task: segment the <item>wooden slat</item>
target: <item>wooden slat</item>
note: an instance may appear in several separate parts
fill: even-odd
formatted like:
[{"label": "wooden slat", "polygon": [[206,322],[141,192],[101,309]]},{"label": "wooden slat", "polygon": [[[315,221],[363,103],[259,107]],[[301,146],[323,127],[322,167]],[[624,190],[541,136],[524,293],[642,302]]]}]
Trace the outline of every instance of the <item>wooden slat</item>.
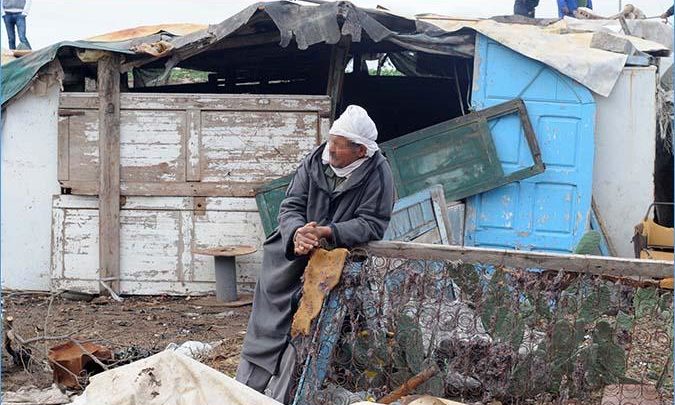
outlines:
[{"label": "wooden slat", "polygon": [[[186,211],[190,212],[194,211],[194,197],[143,197],[135,196],[126,198],[126,202],[120,207],[124,210],[167,210]],[[204,200],[206,210],[213,211],[250,212],[257,213],[256,201],[252,198],[220,197],[209,197]],[[90,209],[94,210],[98,208],[98,198],[94,196],[71,195],[56,195],[53,200],[52,208],[69,209]]]},{"label": "wooden slat", "polygon": [[186,134],[186,140],[185,144],[186,148],[186,181],[201,181],[201,110],[191,109],[187,111]]},{"label": "wooden slat", "polygon": [[51,279],[64,277],[64,247],[66,242],[65,239],[65,221],[66,209],[53,209],[52,212],[51,258],[50,269]]},{"label": "wooden slat", "polygon": [[98,110],[82,110],[85,114],[76,116],[69,116],[69,181],[90,181],[98,183],[99,179],[98,167],[99,161],[99,123]]},{"label": "wooden slat", "polygon": [[464,246],[465,213],[465,207],[464,203],[457,202],[453,202],[447,205],[447,211],[448,219],[447,223],[450,230],[449,239],[449,245]]},{"label": "wooden slat", "polygon": [[[99,276],[116,292],[120,292],[120,225],[119,221],[120,199],[120,75],[118,69],[120,58],[117,54],[103,57],[98,63],[99,133],[99,159],[100,163],[99,208]],[[106,294],[107,290],[101,286],[101,293]]]},{"label": "wooden slat", "polygon": [[416,238],[411,241],[415,243],[434,244],[444,244],[442,237],[439,232],[441,228],[440,227],[436,227],[416,237]]},{"label": "wooden slat", "polygon": [[[252,199],[212,198],[206,199],[207,212],[201,216],[194,216],[190,198],[129,198],[124,208],[120,210],[120,293],[125,294],[171,293],[176,294],[203,292],[207,282],[212,292],[214,287],[214,276],[213,259],[192,254],[193,250],[226,245],[251,245],[259,249],[256,253],[238,258],[237,263],[239,282],[253,283],[262,263],[262,244],[265,240],[259,218]],[[90,290],[92,280],[98,280],[98,260],[97,255],[99,247],[98,214],[95,197],[64,195],[54,199],[53,217],[56,222],[53,239],[55,248],[53,254],[52,277],[53,285],[69,285],[73,288]],[[170,283],[179,288],[165,291],[156,283]],[[148,284],[159,288],[153,291]]]},{"label": "wooden slat", "polygon": [[[177,110],[194,109],[208,111],[228,110],[235,111],[314,111],[323,116],[328,116],[330,112],[330,98],[326,96],[294,95],[259,95],[255,96],[232,94],[223,95],[213,94],[186,94],[164,93],[160,94],[136,93],[122,93],[121,98],[121,110]],[[60,100],[60,109],[98,109],[98,102],[95,94],[82,92],[78,93],[62,93]]]},{"label": "wooden slat", "polygon": [[69,170],[70,166],[69,157],[70,152],[69,151],[69,116],[59,116],[58,121],[58,134],[57,147],[58,151],[57,162],[57,179],[60,181],[69,179]]},{"label": "wooden slat", "polygon": [[[134,96],[146,100],[138,109],[124,107],[125,98],[129,101],[129,94],[121,93],[120,134],[121,191],[124,195],[201,196],[253,196],[253,188],[293,171],[299,161],[321,141],[321,131],[327,128],[326,119],[320,117],[329,111],[329,98],[325,96],[278,96],[263,96],[181,95],[182,99],[172,99],[170,95],[143,94]],[[61,98],[61,110],[83,113],[70,117],[69,184],[64,184],[71,192],[92,195],[97,193],[98,185],[89,184],[98,180],[99,151],[98,126],[98,110],[91,109],[96,97],[87,93],[69,93]],[[204,104],[209,100],[216,100],[205,109],[191,108],[196,102]],[[183,183],[205,183],[194,187]]]},{"label": "wooden slat", "polygon": [[[227,183],[210,183],[198,182],[176,183],[141,183],[125,182],[120,184],[120,191],[123,196],[178,196],[233,197],[255,197],[255,189],[263,185],[263,182]],[[70,189],[72,194],[85,195],[98,195],[99,186],[98,183],[91,181],[60,181],[62,187]]]},{"label": "wooden slat", "polygon": [[185,111],[145,111],[123,110],[120,115],[120,160],[121,170],[120,174],[122,182],[159,182],[168,183],[185,181],[186,171],[185,139],[187,118]]},{"label": "wooden slat", "polygon": [[330,97],[330,115],[331,123],[335,118],[337,106],[341,98],[344,79],[344,72],[351,41],[351,37],[342,36],[339,42],[334,45],[331,54],[330,65],[328,74],[327,93]]},{"label": "wooden slat", "polygon": [[[617,256],[616,249],[607,231],[607,228],[598,208],[594,198],[592,198],[591,203],[591,208],[592,210],[591,215],[594,215],[598,225],[600,229],[601,237],[606,241],[607,249],[610,256]],[[593,218],[591,218],[592,223],[593,222]]]},{"label": "wooden slat", "polygon": [[433,186],[430,190],[432,204],[438,228],[441,244],[450,244],[451,229],[450,229],[447,211],[447,206],[442,186]]},{"label": "wooden slat", "polygon": [[229,111],[207,111],[201,113],[201,160],[201,181],[219,183],[242,183],[260,181],[269,181],[293,172],[299,163],[317,144],[317,128],[319,119],[316,112],[287,112],[253,111],[245,113]]},{"label": "wooden slat", "polygon": [[563,271],[601,275],[627,277],[664,278],[672,277],[673,269],[673,262],[579,255],[569,255],[549,253],[450,246],[397,242],[382,241],[368,243],[369,252],[374,255],[394,258],[443,260],[454,261],[461,261],[465,263],[478,263],[522,269],[537,269],[559,271]]}]

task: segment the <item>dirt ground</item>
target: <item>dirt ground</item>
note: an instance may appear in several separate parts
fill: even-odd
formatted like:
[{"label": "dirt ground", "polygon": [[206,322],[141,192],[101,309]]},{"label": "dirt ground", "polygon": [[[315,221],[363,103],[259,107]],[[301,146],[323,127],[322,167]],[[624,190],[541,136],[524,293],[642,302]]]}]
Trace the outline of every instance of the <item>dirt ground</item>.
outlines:
[{"label": "dirt ground", "polygon": [[51,339],[68,336],[75,338],[79,341],[93,341],[125,356],[144,356],[162,350],[171,343],[181,344],[186,341],[215,342],[219,343],[204,362],[214,368],[233,377],[235,372],[251,307],[229,308],[218,302],[214,296],[182,297],[157,296],[147,297],[124,297],[121,303],[106,297],[97,297],[90,301],[73,300],[60,295],[13,292],[4,292],[2,297],[4,326],[7,330],[7,318],[13,317],[11,330],[25,340],[40,337],[49,337],[30,344],[31,356],[27,364],[15,364],[4,348],[2,358],[2,391],[12,391],[24,386],[46,387],[52,384],[51,370],[47,367],[46,354],[49,348],[68,341],[67,338]]}]

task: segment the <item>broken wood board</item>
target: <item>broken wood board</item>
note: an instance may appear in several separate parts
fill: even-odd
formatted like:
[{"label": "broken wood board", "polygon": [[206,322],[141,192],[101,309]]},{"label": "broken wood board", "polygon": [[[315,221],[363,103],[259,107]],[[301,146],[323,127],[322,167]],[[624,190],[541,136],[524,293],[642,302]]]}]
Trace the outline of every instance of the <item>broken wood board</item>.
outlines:
[{"label": "broken wood board", "polygon": [[[224,245],[250,245],[259,249],[256,253],[238,258],[237,265],[238,283],[254,283],[262,262],[262,244],[265,238],[253,198],[208,197],[204,199],[204,210],[202,215],[195,215],[193,197],[127,197],[120,211],[120,289],[122,294],[142,295],[147,294],[166,294],[179,295],[212,292],[215,287],[215,271],[212,257],[194,254],[192,250]],[[67,195],[61,195],[54,198],[52,212],[52,242],[51,283],[54,290],[66,289],[92,293],[98,293],[98,199],[94,197]]]},{"label": "broken wood board", "polygon": [[291,327],[291,336],[295,338],[299,335],[308,335],[312,321],[317,317],[322,308],[324,299],[328,294],[338,283],[340,279],[345,260],[349,252],[347,249],[339,248],[330,251],[323,249],[317,249],[311,256],[304,273],[303,294],[298,309],[294,315]]},{"label": "broken wood board", "polygon": [[472,264],[479,263],[521,269],[536,269],[585,273],[610,276],[637,277],[660,279],[672,277],[673,266],[672,262],[652,260],[629,259],[610,257],[507,250],[411,243],[388,241],[369,242],[368,249],[370,254],[391,258],[417,258],[422,259],[459,261]]},{"label": "broken wood board", "polygon": [[[122,93],[120,99],[120,188],[123,195],[155,196],[221,196],[252,197],[254,187],[292,172],[299,161],[326,137],[330,98],[326,96],[222,95],[182,95]],[[99,147],[98,96],[90,93],[63,93],[60,100],[59,151],[58,173],[61,184],[75,194],[94,195],[98,193]]]}]

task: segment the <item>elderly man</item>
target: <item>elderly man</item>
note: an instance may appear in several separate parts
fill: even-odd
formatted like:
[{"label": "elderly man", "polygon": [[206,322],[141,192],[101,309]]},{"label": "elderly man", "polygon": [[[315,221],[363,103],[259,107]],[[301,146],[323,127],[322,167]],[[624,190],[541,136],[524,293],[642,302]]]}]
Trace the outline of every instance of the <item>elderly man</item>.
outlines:
[{"label": "elderly man", "polygon": [[289,334],[294,308],[301,290],[301,278],[311,252],[320,246],[347,248],[382,238],[390,220],[394,201],[394,189],[390,165],[378,150],[376,126],[362,107],[352,105],[332,124],[328,140],[303,159],[288,189],[280,208],[278,229],[264,242],[263,265],[256,286],[252,313],[249,322],[236,379],[260,392],[265,391],[273,375],[276,383],[270,384],[271,396],[282,402],[287,402],[295,351],[289,343]]}]

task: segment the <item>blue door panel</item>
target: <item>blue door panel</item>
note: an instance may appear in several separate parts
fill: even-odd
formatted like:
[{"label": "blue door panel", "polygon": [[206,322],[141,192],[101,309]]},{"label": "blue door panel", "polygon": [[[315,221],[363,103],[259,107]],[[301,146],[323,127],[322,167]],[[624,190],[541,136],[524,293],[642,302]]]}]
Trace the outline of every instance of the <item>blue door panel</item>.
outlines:
[{"label": "blue door panel", "polygon": [[[479,34],[477,40],[472,101],[473,108],[478,111],[515,98],[524,99],[538,141],[546,168],[545,172],[533,177],[503,186],[467,199],[465,238],[465,245],[538,251],[571,252],[585,231],[588,223],[591,201],[594,136],[595,103],[589,90],[545,65],[521,55]],[[531,155],[520,124],[516,117],[510,116],[493,120],[489,123],[497,151],[505,173],[511,173],[521,168],[533,165]]]}]

